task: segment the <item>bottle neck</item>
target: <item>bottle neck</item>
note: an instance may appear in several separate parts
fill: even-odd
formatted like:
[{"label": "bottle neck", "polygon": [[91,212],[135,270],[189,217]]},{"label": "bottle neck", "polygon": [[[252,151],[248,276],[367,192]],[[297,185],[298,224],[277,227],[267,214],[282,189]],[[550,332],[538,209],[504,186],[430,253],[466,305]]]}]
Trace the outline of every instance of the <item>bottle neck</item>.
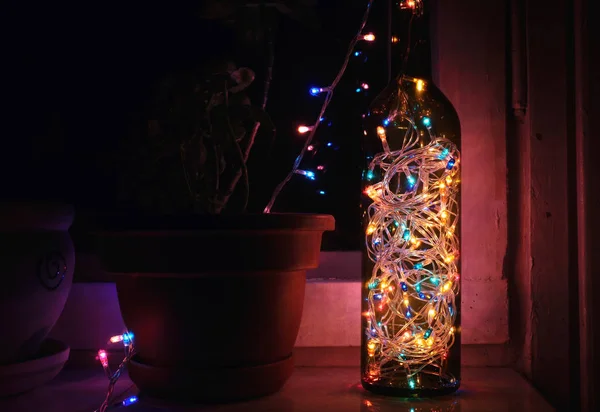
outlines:
[{"label": "bottle neck", "polygon": [[[421,16],[412,16],[409,12],[402,11],[392,14],[392,24],[400,40],[396,45],[392,62],[393,73],[404,75],[425,80],[432,80],[432,60],[430,38],[430,21],[428,12]],[[406,54],[408,48],[408,57]]]},{"label": "bottle neck", "polygon": [[431,51],[428,40],[420,40],[412,45],[405,63],[405,53],[400,53],[395,60],[393,67],[395,73],[430,81],[432,80],[431,59]]}]

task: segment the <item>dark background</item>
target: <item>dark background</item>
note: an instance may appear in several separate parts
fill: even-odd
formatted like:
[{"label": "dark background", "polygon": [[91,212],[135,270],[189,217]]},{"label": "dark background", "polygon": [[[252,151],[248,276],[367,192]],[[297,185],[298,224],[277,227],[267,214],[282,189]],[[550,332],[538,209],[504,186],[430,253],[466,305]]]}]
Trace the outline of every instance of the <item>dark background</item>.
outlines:
[{"label": "dark background", "polygon": [[[141,115],[155,83],[171,71],[226,50],[233,50],[238,64],[253,67],[258,76],[252,90],[257,102],[261,92],[266,55],[254,49],[241,47],[234,33],[217,24],[201,20],[198,15],[198,5],[154,4],[124,2],[118,5],[83,2],[14,2],[3,7],[2,81],[3,121],[0,151],[0,196],[5,199],[15,198],[63,200],[75,204],[80,223],[88,216],[113,211],[117,208],[115,180],[119,170],[114,157],[131,131],[133,120]],[[335,215],[337,230],[325,236],[324,247],[330,250],[358,249],[360,244],[360,218],[359,209],[361,158],[362,115],[377,92],[387,84],[387,1],[375,2],[366,31],[376,33],[377,42],[359,44],[361,56],[353,57],[316,137],[317,154],[302,163],[301,168],[313,170],[322,163],[326,168],[314,182],[296,175],[280,196],[272,211],[327,213]],[[306,137],[295,132],[298,124],[313,124],[323,98],[310,96],[308,87],[328,85],[339,70],[349,42],[358,29],[367,1],[319,0],[308,20],[302,22],[282,15],[274,33],[275,59],[272,87],[267,108],[277,127],[276,140],[271,152],[251,160],[251,212],[261,212],[275,185],[287,174]],[[400,11],[394,11],[394,34],[402,38],[407,28],[399,21]],[[357,93],[354,89],[365,81],[370,87],[368,91]]]}]

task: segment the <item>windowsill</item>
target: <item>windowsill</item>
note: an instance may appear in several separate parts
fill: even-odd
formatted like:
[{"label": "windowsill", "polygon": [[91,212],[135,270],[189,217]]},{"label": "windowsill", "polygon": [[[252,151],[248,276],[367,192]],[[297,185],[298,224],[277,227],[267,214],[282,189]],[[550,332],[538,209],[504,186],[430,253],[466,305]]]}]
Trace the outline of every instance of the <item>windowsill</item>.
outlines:
[{"label": "windowsill", "polygon": [[[230,405],[186,407],[152,403],[142,398],[139,402],[126,408],[114,408],[128,412],[195,411],[207,411],[216,410],[224,412],[249,411],[343,411],[453,411],[457,410],[490,411],[505,411],[509,410],[542,412],[554,410],[518,373],[506,368],[464,368],[461,389],[454,395],[437,398],[412,400],[379,396],[365,391],[359,386],[359,368],[340,367],[336,368],[297,368],[294,374],[279,393],[265,398]],[[31,392],[8,399],[0,400],[0,410],[23,411],[69,412],[90,411],[98,407],[104,398],[107,384],[106,377],[97,368],[84,370],[65,370],[53,381]],[[138,392],[125,374],[117,383],[114,392],[119,401]]]}]

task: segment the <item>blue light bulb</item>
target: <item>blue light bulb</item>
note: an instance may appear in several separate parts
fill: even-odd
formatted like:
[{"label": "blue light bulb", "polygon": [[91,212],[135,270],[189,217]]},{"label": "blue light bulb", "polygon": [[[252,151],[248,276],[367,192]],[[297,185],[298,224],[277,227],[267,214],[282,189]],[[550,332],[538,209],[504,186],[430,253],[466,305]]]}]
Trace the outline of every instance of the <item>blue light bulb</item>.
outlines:
[{"label": "blue light bulb", "polygon": [[455,160],[456,159],[452,158],[448,161],[447,167],[446,165],[447,170],[451,170],[454,166],[455,164]]},{"label": "blue light bulb", "polygon": [[416,181],[416,180],[413,176],[409,176],[407,177],[407,181],[408,183],[410,188],[411,188],[415,185]]},{"label": "blue light bulb", "polygon": [[388,126],[390,122],[389,119],[385,119],[383,122],[384,127],[385,126]]},{"label": "blue light bulb", "polygon": [[317,96],[322,90],[321,88],[313,87],[309,89],[309,91],[312,96]]},{"label": "blue light bulb", "polygon": [[363,53],[360,51],[355,51],[354,54],[355,57],[359,56]]},{"label": "blue light bulb", "polygon": [[128,398],[124,400],[123,399],[122,405],[125,406],[129,406],[137,402],[138,400],[138,398],[136,396],[132,396]]},{"label": "blue light bulb", "polygon": [[327,193],[325,191],[321,190],[318,192],[320,195],[324,195]]},{"label": "blue light bulb", "polygon": [[306,177],[312,180],[315,180],[315,173],[311,171],[307,171],[305,175],[306,175]]},{"label": "blue light bulb", "polygon": [[130,345],[132,343],[134,336],[133,332],[125,332],[123,335],[123,344],[126,346]]},{"label": "blue light bulb", "polygon": [[374,172],[372,170],[368,170],[370,171],[367,171],[366,175],[366,179],[368,180],[372,180],[375,176]]},{"label": "blue light bulb", "polygon": [[448,156],[449,152],[449,150],[448,148],[444,148],[438,157],[440,159],[444,159]]},{"label": "blue light bulb", "polygon": [[431,119],[428,117],[423,117],[423,121],[422,119],[423,125],[425,125],[426,127],[430,127],[431,125]]},{"label": "blue light bulb", "polygon": [[356,88],[355,92],[359,93],[360,92],[363,90],[360,88]]},{"label": "blue light bulb", "polygon": [[328,146],[326,147],[331,147],[332,145],[331,141],[330,143],[329,141],[326,145]]}]

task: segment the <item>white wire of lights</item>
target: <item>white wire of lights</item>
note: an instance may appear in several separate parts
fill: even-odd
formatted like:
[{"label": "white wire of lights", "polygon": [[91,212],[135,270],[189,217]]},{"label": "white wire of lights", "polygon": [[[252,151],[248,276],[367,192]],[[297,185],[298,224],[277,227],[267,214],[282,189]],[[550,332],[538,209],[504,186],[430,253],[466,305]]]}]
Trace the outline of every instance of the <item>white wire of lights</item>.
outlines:
[{"label": "white wire of lights", "polygon": [[[375,156],[370,164],[368,173],[380,172],[384,175],[381,181],[368,187],[364,192],[372,201],[368,208],[369,223],[366,230],[366,245],[369,258],[374,264],[371,278],[368,284],[368,312],[364,313],[367,319],[367,344],[368,362],[366,378],[374,382],[397,375],[397,366],[401,365],[406,371],[408,385],[413,389],[418,383],[418,372],[442,376],[448,350],[454,343],[456,313],[455,299],[459,292],[458,272],[459,240],[455,232],[458,222],[459,151],[453,143],[432,133],[431,120],[427,117],[420,117],[424,128],[414,120],[417,115],[397,110],[385,123],[377,128],[377,134],[381,140],[383,151]],[[401,150],[391,152],[385,136],[389,133],[386,127],[406,130]],[[424,87],[423,80],[401,77],[400,92],[406,103],[410,102],[408,95],[402,91],[404,86],[414,87],[421,93]],[[421,144],[424,135],[428,137],[427,144]],[[411,103],[404,107],[415,107]]]},{"label": "white wire of lights", "polygon": [[325,98],[318,116],[313,126],[307,126],[305,130],[310,132],[300,153],[297,157],[290,172],[287,175],[276,187],[268,203],[263,212],[269,214],[278,196],[282,190],[295,174],[300,174],[314,180],[314,172],[308,171],[298,170],[304,156],[312,142],[322,118],[326,111],[333,96],[333,92],[343,76],[345,72],[357,43],[361,41],[374,41],[375,37],[372,33],[362,34],[368,20],[369,14],[374,0],[369,0],[358,31],[352,40],[349,46],[343,63],[337,75],[328,87],[321,88],[313,87],[309,92],[313,95],[317,95],[325,93]]},{"label": "white wire of lights", "polygon": [[119,405],[124,406],[128,406],[138,401],[137,396],[132,396],[127,398],[121,402],[113,405],[111,399],[115,386],[122,373],[130,360],[135,353],[135,349],[133,343],[134,336],[132,332],[126,332],[121,335],[117,335],[110,338],[109,343],[112,344],[122,342],[124,346],[125,356],[115,371],[111,371],[109,364],[107,352],[102,349],[98,351],[97,358],[100,362],[109,381],[107,392],[105,398],[99,408],[93,412],[106,412],[108,408]]}]

